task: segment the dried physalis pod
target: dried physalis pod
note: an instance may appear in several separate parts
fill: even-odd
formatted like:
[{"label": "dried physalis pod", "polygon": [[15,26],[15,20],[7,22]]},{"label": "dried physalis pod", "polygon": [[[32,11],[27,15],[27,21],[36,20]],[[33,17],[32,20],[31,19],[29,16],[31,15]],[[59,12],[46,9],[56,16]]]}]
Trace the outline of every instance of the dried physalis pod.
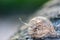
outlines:
[{"label": "dried physalis pod", "polygon": [[55,29],[54,28],[52,24],[47,18],[43,17],[36,17],[32,19],[31,19],[29,23],[28,34],[32,36],[30,37],[36,38],[40,38],[49,36],[53,36],[56,35]]}]

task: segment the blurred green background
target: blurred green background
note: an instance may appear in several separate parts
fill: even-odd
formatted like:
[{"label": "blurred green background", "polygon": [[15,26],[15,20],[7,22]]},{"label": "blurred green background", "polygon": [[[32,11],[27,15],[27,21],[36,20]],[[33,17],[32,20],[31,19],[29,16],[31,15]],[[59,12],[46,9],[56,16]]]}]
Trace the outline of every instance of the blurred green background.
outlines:
[{"label": "blurred green background", "polygon": [[17,17],[22,17],[23,19],[28,17],[34,13],[34,12],[40,8],[41,8],[42,5],[48,1],[50,0],[0,0],[0,17],[5,18],[13,16],[11,17],[15,16],[13,17],[19,16]]}]

